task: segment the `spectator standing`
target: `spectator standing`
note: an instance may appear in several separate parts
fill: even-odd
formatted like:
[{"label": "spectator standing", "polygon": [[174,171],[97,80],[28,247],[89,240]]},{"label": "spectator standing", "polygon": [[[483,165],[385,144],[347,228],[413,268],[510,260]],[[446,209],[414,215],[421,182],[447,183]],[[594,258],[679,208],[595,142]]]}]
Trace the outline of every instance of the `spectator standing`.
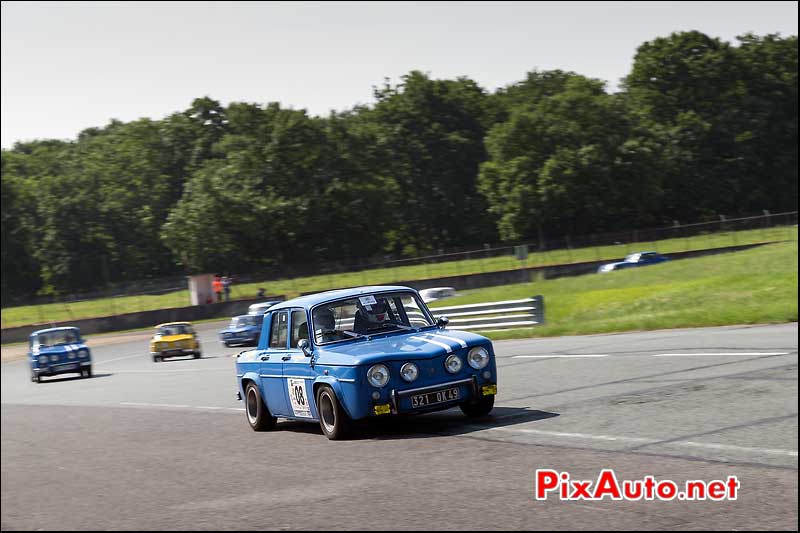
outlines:
[{"label": "spectator standing", "polygon": [[216,302],[222,302],[222,296],[223,286],[221,278],[219,275],[216,275],[212,283],[213,290],[216,295]]},{"label": "spectator standing", "polygon": [[224,276],[222,279],[222,284],[224,292],[225,297],[225,301],[230,301],[230,287],[232,283],[232,279],[229,274],[228,276]]}]

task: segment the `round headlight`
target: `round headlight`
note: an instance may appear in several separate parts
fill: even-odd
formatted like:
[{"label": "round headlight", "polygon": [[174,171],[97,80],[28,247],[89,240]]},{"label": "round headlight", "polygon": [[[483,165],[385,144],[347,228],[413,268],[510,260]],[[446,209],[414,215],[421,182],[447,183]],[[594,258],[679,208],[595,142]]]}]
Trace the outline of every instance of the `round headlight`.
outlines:
[{"label": "round headlight", "polygon": [[89,356],[89,352],[86,350],[82,350],[78,351],[78,356],[81,358],[85,358]]},{"label": "round headlight", "polygon": [[462,368],[463,364],[461,359],[457,355],[453,354],[448,357],[445,361],[445,367],[447,371],[451,373],[455,373],[459,372]]},{"label": "round headlight", "polygon": [[50,361],[53,362],[57,362],[59,360],[59,356],[57,355],[51,355],[50,357]]},{"label": "round headlight", "polygon": [[417,379],[419,372],[418,366],[410,362],[403,365],[400,370],[401,377],[406,381],[410,383]]},{"label": "round headlight", "polygon": [[367,373],[368,380],[370,384],[376,387],[381,387],[385,386],[388,382],[390,373],[388,367],[382,364],[371,366]]},{"label": "round headlight", "polygon": [[43,355],[38,357],[38,362],[41,364],[46,364],[48,359],[46,355]]},{"label": "round headlight", "polygon": [[468,355],[468,364],[473,368],[477,370],[484,369],[482,368],[486,367],[489,361],[489,354],[487,350],[483,347],[476,347],[471,349]]},{"label": "round headlight", "polygon": [[74,359],[76,356],[75,352],[69,352],[68,354],[68,358],[70,359]]}]

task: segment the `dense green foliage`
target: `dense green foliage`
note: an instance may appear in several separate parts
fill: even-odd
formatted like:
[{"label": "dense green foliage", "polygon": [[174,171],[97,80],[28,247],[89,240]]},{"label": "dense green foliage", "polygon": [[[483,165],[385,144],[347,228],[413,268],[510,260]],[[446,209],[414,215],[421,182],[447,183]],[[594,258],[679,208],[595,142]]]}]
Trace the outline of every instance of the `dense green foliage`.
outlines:
[{"label": "dense green foliage", "polygon": [[2,293],[4,304],[24,295],[99,287],[111,283],[190,272],[282,269],[287,275],[336,261],[355,262],[383,254],[413,255],[445,248],[535,238],[544,244],[548,238],[699,219],[721,212],[729,216],[768,209],[776,211],[797,209],[797,37],[744,35],[735,46],[693,31],[643,43],[620,93],[608,94],[603,82],[565,71],[529,72],[523,81],[490,93],[468,78],[437,80],[417,71],[375,90],[376,103],[320,118],[277,104],[232,103],[226,107],[208,97],[196,99],[190,108],[159,121],[144,119],[85,130],[72,142],[48,140],[20,143],[2,153]]}]

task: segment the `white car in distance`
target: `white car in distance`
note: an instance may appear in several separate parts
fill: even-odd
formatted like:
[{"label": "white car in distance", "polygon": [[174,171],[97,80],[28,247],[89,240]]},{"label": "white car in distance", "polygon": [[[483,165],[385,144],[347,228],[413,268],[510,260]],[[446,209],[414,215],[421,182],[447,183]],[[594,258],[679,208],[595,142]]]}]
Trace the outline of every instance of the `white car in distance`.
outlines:
[{"label": "white car in distance", "polygon": [[432,288],[420,290],[419,293],[425,303],[434,301],[454,296],[456,295],[456,289],[453,287],[435,287]]}]

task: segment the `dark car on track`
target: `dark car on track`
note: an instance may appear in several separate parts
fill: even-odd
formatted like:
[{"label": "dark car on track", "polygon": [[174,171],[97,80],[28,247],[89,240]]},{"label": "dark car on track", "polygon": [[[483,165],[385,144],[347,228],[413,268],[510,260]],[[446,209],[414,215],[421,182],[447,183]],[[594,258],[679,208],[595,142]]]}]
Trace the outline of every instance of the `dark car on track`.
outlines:
[{"label": "dark car on track", "polygon": [[619,262],[604,264],[598,268],[598,273],[605,273],[617,270],[658,264],[669,260],[669,258],[651,250],[646,252],[639,252],[630,254],[625,257],[623,261]]},{"label": "dark car on track", "polygon": [[219,332],[220,341],[226,346],[239,345],[257,345],[260,337],[261,328],[264,318],[264,314],[249,314],[234,317],[227,328]]},{"label": "dark car on track", "polygon": [[77,327],[59,327],[35,331],[29,337],[29,348],[28,355],[31,371],[31,381],[41,382],[41,376],[53,376],[66,373],[78,373],[83,377],[92,377],[92,363],[91,354]]}]

